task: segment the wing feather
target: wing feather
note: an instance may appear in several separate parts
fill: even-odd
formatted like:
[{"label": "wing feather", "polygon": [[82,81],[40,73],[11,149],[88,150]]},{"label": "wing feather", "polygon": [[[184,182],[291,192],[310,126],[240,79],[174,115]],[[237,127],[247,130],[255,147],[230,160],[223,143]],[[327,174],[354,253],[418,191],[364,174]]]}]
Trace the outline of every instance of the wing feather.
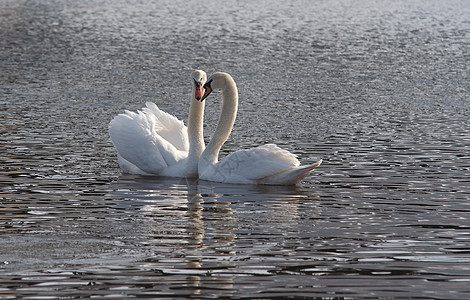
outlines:
[{"label": "wing feather", "polygon": [[164,169],[180,160],[187,151],[187,132],[183,122],[172,116],[158,109],[156,105],[152,103],[147,103],[147,108],[136,113],[128,111],[115,117],[109,124],[109,133],[112,141],[121,157],[146,173],[153,174],[158,174]]},{"label": "wing feather", "polygon": [[267,176],[279,173],[299,166],[300,164],[295,155],[273,144],[267,144],[255,148],[236,151],[226,157],[217,163],[218,173],[220,175],[237,178],[253,181],[260,180]]},{"label": "wing feather", "polygon": [[143,112],[148,115],[148,119],[151,120],[151,125],[154,130],[154,132],[169,142],[179,150],[184,151],[189,151],[189,143],[187,131],[187,127],[185,126],[183,121],[180,120],[174,116],[159,109],[157,105],[151,102],[146,102],[146,108],[143,108]]}]

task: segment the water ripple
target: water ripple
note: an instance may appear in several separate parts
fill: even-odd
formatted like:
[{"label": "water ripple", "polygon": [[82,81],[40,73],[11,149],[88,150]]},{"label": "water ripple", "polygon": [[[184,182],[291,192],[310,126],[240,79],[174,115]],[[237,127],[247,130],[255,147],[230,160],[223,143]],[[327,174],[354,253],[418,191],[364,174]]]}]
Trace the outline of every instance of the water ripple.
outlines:
[{"label": "water ripple", "polygon": [[[211,0],[197,3],[193,1],[32,1],[3,1],[0,5],[0,246],[0,298],[108,297],[193,298],[343,298],[468,299],[470,271],[469,179],[470,159],[468,46],[470,39],[467,1],[402,1],[355,3],[340,0],[311,3],[303,1],[226,1],[222,6]],[[297,187],[270,187],[215,184],[196,180],[122,176],[106,129],[111,118],[125,109],[138,110],[148,100],[185,121],[187,117],[188,75],[193,68],[231,73],[239,86],[240,104],[235,127],[221,154],[272,142],[298,155],[303,164],[323,158],[324,164]],[[219,116],[220,96],[214,96],[206,106],[204,135],[208,141]]]}]

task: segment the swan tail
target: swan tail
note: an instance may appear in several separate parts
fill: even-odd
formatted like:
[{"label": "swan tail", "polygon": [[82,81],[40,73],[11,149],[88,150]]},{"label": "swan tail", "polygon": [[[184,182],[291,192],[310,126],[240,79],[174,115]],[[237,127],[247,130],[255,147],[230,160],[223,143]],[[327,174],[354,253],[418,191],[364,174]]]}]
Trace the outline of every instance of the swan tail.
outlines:
[{"label": "swan tail", "polygon": [[309,175],[314,169],[321,165],[322,161],[321,159],[315,163],[311,165],[304,166],[293,168],[283,172],[268,176],[258,181],[260,184],[275,185],[295,185],[299,183],[303,179]]}]

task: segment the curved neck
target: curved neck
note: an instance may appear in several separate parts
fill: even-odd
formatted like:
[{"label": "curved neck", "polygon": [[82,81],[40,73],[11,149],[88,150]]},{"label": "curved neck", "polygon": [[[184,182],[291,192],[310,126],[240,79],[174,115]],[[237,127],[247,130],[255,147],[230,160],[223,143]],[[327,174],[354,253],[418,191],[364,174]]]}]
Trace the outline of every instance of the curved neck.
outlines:
[{"label": "curved neck", "polygon": [[188,129],[189,148],[188,159],[198,161],[201,154],[204,150],[205,146],[203,134],[203,119],[205,103],[195,99],[195,86],[193,85],[189,115],[188,122]]},{"label": "curved neck", "polygon": [[211,140],[202,155],[200,161],[207,163],[216,163],[218,160],[219,151],[228,138],[232,130],[236,118],[238,103],[238,93],[236,85],[232,78],[228,78],[225,87],[222,91],[222,108],[216,129]]}]

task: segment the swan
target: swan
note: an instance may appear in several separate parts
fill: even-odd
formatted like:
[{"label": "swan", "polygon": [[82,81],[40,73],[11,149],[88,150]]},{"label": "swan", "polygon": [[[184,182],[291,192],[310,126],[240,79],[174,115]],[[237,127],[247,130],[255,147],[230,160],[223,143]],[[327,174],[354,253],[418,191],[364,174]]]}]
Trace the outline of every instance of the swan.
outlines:
[{"label": "swan", "polygon": [[194,70],[191,75],[192,91],[188,122],[188,127],[174,116],[159,109],[155,103],[147,102],[146,107],[136,113],[127,111],[114,117],[109,126],[109,132],[112,142],[117,150],[119,166],[124,173],[147,175],[153,175],[173,177],[198,177],[198,160],[205,147],[203,135],[203,118],[205,102],[199,101],[202,97],[202,89],[207,77],[205,72],[200,70]]},{"label": "swan", "polygon": [[210,76],[204,86],[205,92],[201,99],[202,102],[214,90],[222,90],[222,108],[216,129],[211,140],[202,154],[199,160],[198,171],[199,179],[217,182],[243,184],[295,185],[312,172],[317,167],[321,164],[322,160],[310,165],[300,166],[300,163],[294,154],[282,149],[274,144],[268,144],[249,149],[235,151],[218,162],[219,151],[231,133],[236,117],[238,105],[238,94],[237,87],[233,79],[228,73],[218,72]]}]

